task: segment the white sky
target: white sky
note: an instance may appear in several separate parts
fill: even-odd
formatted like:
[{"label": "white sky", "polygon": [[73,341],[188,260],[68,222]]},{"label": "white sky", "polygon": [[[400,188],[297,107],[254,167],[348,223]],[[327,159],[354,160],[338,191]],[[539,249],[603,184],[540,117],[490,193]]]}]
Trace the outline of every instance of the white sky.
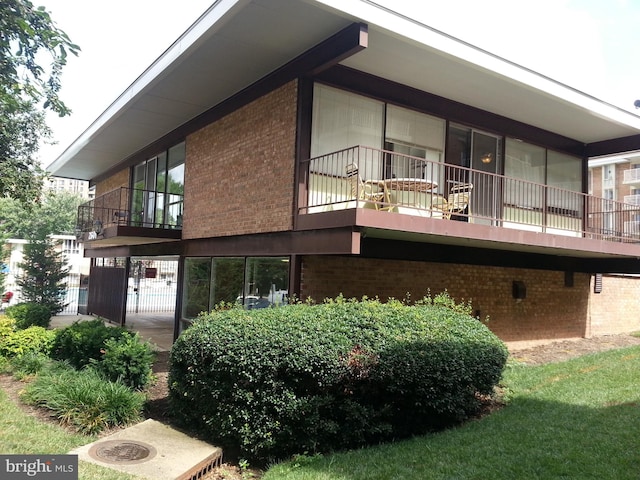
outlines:
[{"label": "white sky", "polygon": [[[376,0],[381,4],[417,19],[423,23],[622,108],[635,112],[632,102],[640,97],[640,0]],[[78,58],[70,58],[62,77],[61,99],[74,111],[71,116],[62,119],[50,115],[48,121],[58,144],[41,149],[41,160],[44,166],[52,162],[156,59],[207,9],[214,0],[111,0],[107,2],[95,2],[84,0],[32,0],[35,5],[44,5],[56,23],[82,50]]]}]

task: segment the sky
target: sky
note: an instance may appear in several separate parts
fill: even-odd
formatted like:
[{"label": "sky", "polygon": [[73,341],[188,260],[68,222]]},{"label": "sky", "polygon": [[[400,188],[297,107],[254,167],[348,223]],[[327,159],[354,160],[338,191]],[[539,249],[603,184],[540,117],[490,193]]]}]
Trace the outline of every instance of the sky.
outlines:
[{"label": "sky", "polygon": [[[412,17],[427,25],[619,107],[637,113],[633,104],[640,94],[640,0],[469,0],[375,0],[375,2]],[[56,23],[82,50],[79,56],[70,58],[62,74],[61,98],[72,111],[72,116],[61,118],[49,114],[48,123],[58,144],[41,148],[40,159],[45,167],[56,159],[97,117],[212,4],[214,0],[111,0],[104,2],[81,0],[32,0],[35,6],[43,5]]]}]

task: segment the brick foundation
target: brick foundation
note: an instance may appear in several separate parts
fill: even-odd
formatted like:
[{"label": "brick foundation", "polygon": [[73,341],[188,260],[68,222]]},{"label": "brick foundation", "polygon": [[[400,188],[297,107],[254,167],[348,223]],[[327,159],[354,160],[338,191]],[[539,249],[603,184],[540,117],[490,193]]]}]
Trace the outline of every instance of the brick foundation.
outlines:
[{"label": "brick foundation", "polygon": [[637,312],[640,302],[640,277],[618,276],[603,276],[602,289],[600,294],[590,293],[589,311],[591,330],[591,335],[595,336],[624,333],[635,331],[640,331],[640,317]]},{"label": "brick foundation", "polygon": [[[482,319],[489,316],[488,327],[510,346],[524,347],[523,342],[532,343],[588,336],[588,312],[590,285],[590,276],[586,274],[574,274],[574,287],[565,287],[564,272],[511,268],[367,259],[352,257],[331,257],[309,256],[303,258],[301,276],[301,299],[310,297],[318,301],[341,294],[347,297],[377,296],[383,300],[390,297],[402,299],[409,295],[412,300],[420,299],[430,291],[432,296],[445,290],[458,302],[470,300],[475,314],[479,314]],[[515,300],[512,295],[512,281],[522,281],[526,287],[526,299]]]}]

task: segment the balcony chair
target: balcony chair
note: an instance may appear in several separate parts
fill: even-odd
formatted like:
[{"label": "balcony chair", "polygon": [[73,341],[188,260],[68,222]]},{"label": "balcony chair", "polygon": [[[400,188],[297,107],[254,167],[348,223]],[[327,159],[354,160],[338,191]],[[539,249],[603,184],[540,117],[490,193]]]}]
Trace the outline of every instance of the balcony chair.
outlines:
[{"label": "balcony chair", "polygon": [[124,211],[115,211],[113,214],[113,223],[119,225],[127,225],[128,223],[128,212]]},{"label": "balcony chair", "polygon": [[451,188],[448,200],[438,196],[437,202],[434,198],[434,202],[432,205],[432,210],[441,211],[443,218],[450,219],[452,215],[464,215],[468,217],[470,214],[470,194],[473,187],[473,183],[460,183],[455,185]]},{"label": "balcony chair", "polygon": [[360,177],[358,165],[353,163],[346,166],[346,175],[351,187],[351,194],[353,199],[361,200],[373,203],[376,210],[382,210],[391,211],[394,207],[391,203],[391,199],[388,191],[382,181],[374,180],[365,181]]}]

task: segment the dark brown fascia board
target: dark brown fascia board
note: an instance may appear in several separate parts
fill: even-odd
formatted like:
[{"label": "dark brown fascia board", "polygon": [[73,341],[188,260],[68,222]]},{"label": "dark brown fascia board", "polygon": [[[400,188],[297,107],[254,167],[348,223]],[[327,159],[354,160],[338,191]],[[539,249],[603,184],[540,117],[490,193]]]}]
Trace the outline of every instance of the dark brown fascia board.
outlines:
[{"label": "dark brown fascia board", "polygon": [[315,255],[356,254],[360,253],[360,232],[348,226],[347,228],[310,231],[286,232],[235,236],[188,240],[183,242],[183,255],[188,257],[201,256],[266,256]]},{"label": "dark brown fascia board", "polygon": [[361,23],[353,23],[327,39],[215,106],[175,129],[166,135],[131,155],[115,166],[91,181],[94,184],[159,153],[184,140],[190,134],[218,120],[279,87],[297,78],[316,74],[339,63],[346,58],[366,48],[368,44],[368,25]]},{"label": "dark brown fascia board", "polygon": [[442,97],[350,68],[341,65],[337,65],[318,74],[316,78],[324,83],[382,100],[434,115],[453,122],[520,139],[549,148],[584,158],[585,154],[585,147],[583,143],[555,133]]},{"label": "dark brown fascia board", "polygon": [[610,155],[622,154],[628,152],[636,151],[640,150],[640,135],[634,135],[630,136],[596,142],[587,145],[587,157],[596,157]]},{"label": "dark brown fascia board", "polygon": [[343,254],[359,254],[360,242],[360,233],[352,227],[322,230],[294,232],[290,231],[284,232],[194,239],[173,242],[152,244],[87,248],[85,252],[85,257],[96,258],[110,258],[119,257],[177,255],[188,257],[207,256],[280,256],[316,254],[320,255]]},{"label": "dark brown fascia board", "polygon": [[463,264],[481,266],[490,266],[533,269],[538,270],[565,271],[584,273],[640,273],[640,259],[626,258],[582,258],[566,256],[547,255],[522,252],[456,246],[381,239],[367,237],[362,239],[361,257],[394,260],[423,261],[438,263]]},{"label": "dark brown fascia board", "polygon": [[84,257],[89,258],[119,258],[137,256],[179,256],[182,251],[182,245],[179,240],[174,242],[167,242],[138,245],[125,245],[105,247],[92,247],[89,245],[85,246]]}]

